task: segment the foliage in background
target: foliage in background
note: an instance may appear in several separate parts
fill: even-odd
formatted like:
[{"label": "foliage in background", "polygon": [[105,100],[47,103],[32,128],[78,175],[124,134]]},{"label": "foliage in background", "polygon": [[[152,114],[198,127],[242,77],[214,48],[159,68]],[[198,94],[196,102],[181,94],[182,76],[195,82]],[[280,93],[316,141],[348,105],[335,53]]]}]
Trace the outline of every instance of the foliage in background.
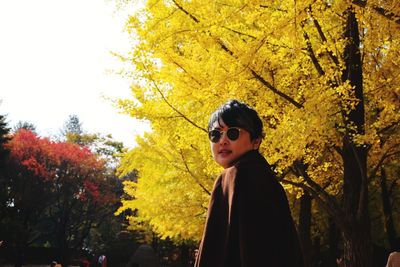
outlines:
[{"label": "foliage in background", "polygon": [[[125,219],[121,216],[117,217],[113,214],[119,205],[119,199],[123,193],[121,180],[133,179],[131,174],[121,179],[115,176],[115,169],[118,164],[119,158],[124,149],[122,143],[113,140],[111,136],[103,136],[85,133],[77,116],[72,116],[70,127],[64,132],[68,137],[59,136],[58,140],[42,137],[30,130],[36,127],[23,127],[29,124],[20,122],[14,133],[10,133],[3,115],[0,126],[0,148],[4,155],[1,159],[1,165],[0,178],[1,188],[0,192],[1,204],[0,234],[5,244],[5,248],[15,256],[16,264],[20,266],[24,264],[22,255],[31,247],[44,247],[51,248],[58,253],[52,256],[66,263],[72,258],[71,251],[85,251],[90,254],[108,250],[111,264],[116,263],[127,262],[133,250],[126,245],[128,241],[133,246],[140,241],[140,236],[135,233],[123,234],[125,227]],[[116,246],[123,246],[118,252],[112,249]],[[74,140],[84,140],[80,144]],[[77,124],[81,128],[72,128]]]}]

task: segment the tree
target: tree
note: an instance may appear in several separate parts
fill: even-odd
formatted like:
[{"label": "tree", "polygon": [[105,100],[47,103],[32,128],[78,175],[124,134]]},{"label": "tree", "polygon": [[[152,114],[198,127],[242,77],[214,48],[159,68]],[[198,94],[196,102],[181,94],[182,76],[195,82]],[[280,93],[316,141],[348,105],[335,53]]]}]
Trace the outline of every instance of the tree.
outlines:
[{"label": "tree", "polygon": [[84,145],[84,140],[82,140],[82,136],[84,133],[79,117],[76,115],[69,115],[68,119],[66,120],[62,129],[61,130],[61,134],[67,141],[81,145]]},{"label": "tree", "polygon": [[111,169],[114,169],[119,164],[119,160],[122,154],[125,150],[123,143],[118,141],[114,140],[111,134],[106,135],[98,133],[87,133],[84,129],[82,123],[77,115],[70,115],[68,119],[64,124],[64,126],[61,130],[61,140],[65,140],[65,141],[88,147],[91,151],[97,154],[105,160]]},{"label": "tree", "polygon": [[16,257],[16,266],[22,266],[24,253],[27,247],[39,240],[42,234],[38,230],[38,226],[43,218],[47,209],[50,205],[49,196],[51,192],[49,179],[52,175],[51,171],[47,168],[45,158],[49,142],[48,140],[40,140],[33,132],[24,129],[20,129],[5,146],[11,151],[4,172],[4,185],[7,189],[5,197],[5,213],[2,219],[2,226],[7,242],[13,246]]},{"label": "tree", "polygon": [[17,124],[15,124],[13,128],[13,132],[16,132],[21,129],[29,130],[33,132],[36,132],[36,126],[32,123],[25,121],[18,121]]},{"label": "tree", "polygon": [[79,117],[76,115],[69,115],[69,117],[67,121],[65,122],[64,127],[64,133],[74,133],[79,135],[83,134],[83,131],[82,124],[80,121]]},{"label": "tree", "polygon": [[[6,118],[6,116],[2,115],[0,115],[0,218],[4,218],[6,209],[7,195],[7,189],[5,181],[4,172],[4,171],[9,154],[9,150],[7,149],[5,145],[10,139],[10,129],[7,125]],[[1,219],[0,222],[1,224]]]},{"label": "tree", "polygon": [[118,199],[106,174],[104,161],[87,148],[72,143],[51,141],[47,138],[43,138],[28,130],[20,129],[7,144],[11,152],[10,158],[6,172],[7,184],[9,191],[7,202],[8,213],[6,218],[12,221],[8,226],[13,226],[9,231],[15,235],[9,238],[14,241],[17,252],[17,258],[22,259],[21,255],[29,245],[48,243],[59,249],[59,253],[63,263],[68,263],[70,249],[80,249],[92,228],[103,221],[103,215],[109,215],[110,206],[114,207]]},{"label": "tree", "polygon": [[[65,123],[61,133],[60,140],[87,148],[100,159],[102,159],[105,164],[103,176],[107,184],[101,187],[108,188],[110,194],[114,195],[115,199],[99,206],[93,213],[96,217],[86,229],[89,230],[88,235],[84,240],[84,247],[93,252],[106,251],[109,256],[109,264],[116,264],[128,260],[131,255],[132,251],[122,247],[124,242],[137,242],[140,238],[140,234],[135,232],[127,234],[125,230],[126,219],[122,216],[114,216],[115,211],[119,205],[119,196],[123,195],[122,184],[123,180],[135,179],[135,172],[129,173],[124,177],[118,178],[115,173],[121,157],[125,150],[123,143],[118,141],[114,140],[111,134],[90,133],[85,130],[77,115],[71,115]],[[113,258],[116,253],[119,256]],[[119,258],[117,262],[115,258]],[[115,246],[119,247],[116,250]]]},{"label": "tree", "polygon": [[7,157],[9,152],[5,147],[5,143],[7,143],[8,142],[10,138],[9,136],[10,132],[10,128],[7,126],[6,117],[7,116],[1,115],[0,116],[0,166],[3,167],[4,165],[3,166],[6,157]]},{"label": "tree", "polygon": [[170,0],[172,1],[147,1],[145,8],[129,18],[126,29],[136,37],[136,44],[128,57],[120,57],[134,65],[132,90],[135,100],[119,100],[120,107],[135,118],[150,120],[153,131],[138,141],[139,147],[129,152],[123,161],[122,173],[137,168],[139,175],[138,183],[126,183],[126,190],[133,198],[124,202],[123,208],[138,209],[139,219],[148,220],[160,235],[199,239],[205,208],[213,178],[218,172],[209,155],[206,138],[206,116],[228,98],[238,98],[255,107],[261,115],[266,126],[266,136],[261,151],[276,168],[288,193],[300,196],[305,190],[335,222],[342,234],[345,261],[350,266],[372,266],[371,222],[368,206],[371,202],[370,188],[377,188],[378,172],[383,165],[398,164],[400,151],[399,134],[400,119],[399,104],[399,22],[400,8],[396,1],[306,1],[231,1],[215,2]]}]

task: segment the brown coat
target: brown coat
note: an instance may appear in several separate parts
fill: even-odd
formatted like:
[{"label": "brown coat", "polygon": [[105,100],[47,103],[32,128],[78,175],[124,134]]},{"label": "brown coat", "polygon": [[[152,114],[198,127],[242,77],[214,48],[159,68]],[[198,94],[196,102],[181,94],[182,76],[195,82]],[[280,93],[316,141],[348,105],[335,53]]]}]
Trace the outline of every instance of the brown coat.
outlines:
[{"label": "brown coat", "polygon": [[215,183],[209,206],[206,223],[195,267],[260,267],[264,266],[279,267],[298,267],[303,266],[301,253],[297,235],[291,215],[286,195],[282,187],[276,179],[267,161],[256,151],[251,151],[242,156],[233,166],[224,170]]}]

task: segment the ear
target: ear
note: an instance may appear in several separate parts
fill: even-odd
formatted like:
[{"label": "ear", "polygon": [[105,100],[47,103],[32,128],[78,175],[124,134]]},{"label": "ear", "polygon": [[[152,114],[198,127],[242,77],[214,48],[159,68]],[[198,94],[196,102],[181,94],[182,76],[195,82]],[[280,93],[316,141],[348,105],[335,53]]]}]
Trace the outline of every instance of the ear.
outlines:
[{"label": "ear", "polygon": [[252,141],[253,149],[254,150],[258,150],[260,146],[262,140],[261,138],[257,138]]}]

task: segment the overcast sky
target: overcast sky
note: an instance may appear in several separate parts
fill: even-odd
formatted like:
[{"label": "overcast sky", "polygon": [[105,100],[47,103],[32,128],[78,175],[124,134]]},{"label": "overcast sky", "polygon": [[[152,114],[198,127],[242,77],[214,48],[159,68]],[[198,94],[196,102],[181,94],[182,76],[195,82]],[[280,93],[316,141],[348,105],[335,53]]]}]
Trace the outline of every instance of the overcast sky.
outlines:
[{"label": "overcast sky", "polygon": [[126,12],[116,10],[113,1],[96,0],[0,0],[0,102],[0,114],[6,115],[11,127],[19,121],[26,121],[34,124],[41,135],[46,136],[57,135],[69,115],[75,114],[80,118],[84,129],[88,132],[111,133],[115,139],[130,147],[134,145],[135,136],[148,128],[128,116],[121,114],[102,96],[130,98],[129,81],[117,75],[108,74],[107,70],[120,67],[121,63],[111,55],[110,51],[124,54],[129,48],[128,34],[123,32],[123,24],[126,18]]}]

